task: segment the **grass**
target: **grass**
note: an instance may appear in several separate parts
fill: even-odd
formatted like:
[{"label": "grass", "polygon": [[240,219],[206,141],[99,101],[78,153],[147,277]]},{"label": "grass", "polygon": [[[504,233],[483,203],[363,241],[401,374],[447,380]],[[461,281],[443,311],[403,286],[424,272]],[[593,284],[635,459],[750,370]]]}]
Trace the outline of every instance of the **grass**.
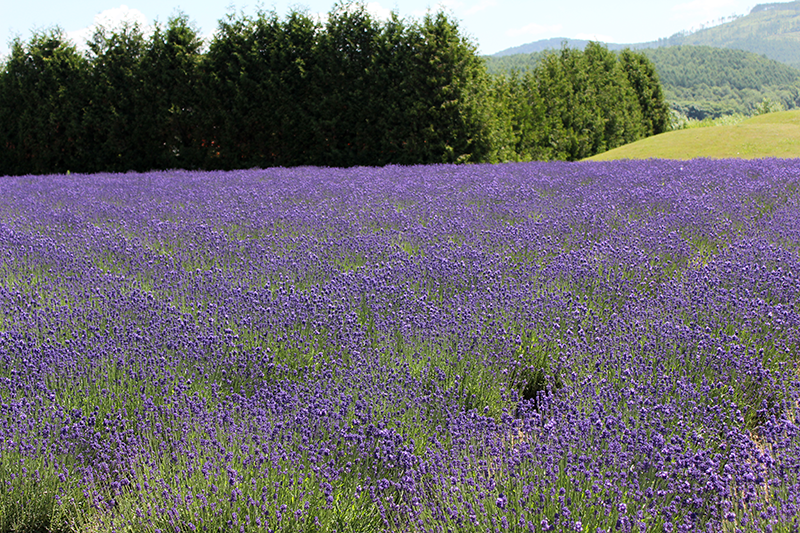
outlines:
[{"label": "grass", "polygon": [[737,124],[703,128],[692,128],[669,132],[647,138],[588,158],[588,160],[601,161],[628,159],[648,159],[741,158],[745,159],[768,158],[791,158],[800,157],[800,111],[795,110],[760,115],[743,121]]}]

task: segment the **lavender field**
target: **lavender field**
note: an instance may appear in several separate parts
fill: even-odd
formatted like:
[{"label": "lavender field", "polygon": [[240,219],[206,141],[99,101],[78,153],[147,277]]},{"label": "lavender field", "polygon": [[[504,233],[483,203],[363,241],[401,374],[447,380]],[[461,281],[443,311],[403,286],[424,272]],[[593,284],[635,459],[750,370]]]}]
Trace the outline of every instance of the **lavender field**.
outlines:
[{"label": "lavender field", "polygon": [[4,177],[0,185],[0,531],[285,532],[799,531],[800,496],[800,160],[650,161],[632,162],[254,170],[224,173],[171,171],[136,174]]}]

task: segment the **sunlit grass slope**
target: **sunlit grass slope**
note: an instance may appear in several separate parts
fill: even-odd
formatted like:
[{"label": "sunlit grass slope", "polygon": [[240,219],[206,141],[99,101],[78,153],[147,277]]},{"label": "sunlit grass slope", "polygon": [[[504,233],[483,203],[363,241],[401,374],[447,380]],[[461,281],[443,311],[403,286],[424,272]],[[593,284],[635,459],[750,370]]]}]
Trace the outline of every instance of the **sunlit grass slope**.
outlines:
[{"label": "sunlit grass slope", "polygon": [[593,156],[590,160],[643,159],[652,158],[679,159],[706,158],[763,158],[768,157],[789,158],[800,157],[800,111],[795,110],[761,115],[746,120],[736,125],[689,129],[669,132],[651,137]]}]

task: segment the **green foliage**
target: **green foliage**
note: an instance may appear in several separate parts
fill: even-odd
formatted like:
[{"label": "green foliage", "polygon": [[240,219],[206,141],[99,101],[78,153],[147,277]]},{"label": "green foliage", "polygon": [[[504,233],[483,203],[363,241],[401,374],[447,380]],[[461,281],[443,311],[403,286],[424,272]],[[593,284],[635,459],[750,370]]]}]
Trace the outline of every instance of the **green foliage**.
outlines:
[{"label": "green foliage", "polygon": [[506,101],[505,116],[515,139],[514,150],[517,160],[544,159],[577,160],[667,130],[670,123],[670,116],[655,68],[645,55],[627,50],[617,55],[598,43],[589,42],[584,51],[563,46],[560,50],[528,55],[514,64],[528,67],[499,75],[495,90],[504,95],[501,99]]},{"label": "green foliage", "polygon": [[138,26],[129,24],[115,31],[98,30],[89,43],[90,51],[82,57],[58,30],[35,35],[29,44],[15,43],[11,57],[0,71],[0,174],[147,170],[168,168],[217,169],[307,165],[336,166],[516,161],[538,159],[579,159],[663,130],[665,108],[656,72],[645,56],[629,51],[619,56],[594,42],[583,53],[567,49],[542,56],[542,64],[531,74],[491,77],[473,42],[463,36],[457,23],[442,12],[407,22],[394,14],[385,22],[376,21],[361,3],[342,3],[335,6],[323,25],[305,12],[293,11],[283,19],[274,12],[259,11],[255,17],[232,14],[222,21],[207,51],[185,15],[180,14],[145,38]]},{"label": "green foliage", "polygon": [[414,58],[416,79],[411,88],[413,105],[409,112],[409,119],[420,126],[416,130],[422,133],[416,140],[422,153],[421,162],[425,163],[479,161],[490,160],[492,150],[487,122],[490,112],[485,97],[489,80],[483,63],[475,52],[475,47],[459,34],[457,25],[440,12],[435,15],[426,15],[421,24],[417,25],[416,53]]},{"label": "green foliage", "polygon": [[140,103],[139,117],[146,133],[137,139],[152,158],[147,168],[196,168],[201,166],[203,155],[198,121],[203,115],[203,78],[201,70],[201,53],[202,41],[199,37],[196,29],[191,26],[186,15],[180,14],[169,20],[164,30],[157,24],[144,55],[143,90],[146,96],[145,101]]},{"label": "green foliage", "polygon": [[[632,45],[648,56],[655,65],[662,83],[665,97],[680,124],[738,114],[753,115],[765,97],[786,109],[793,109],[800,106],[800,71],[800,43],[797,38],[797,30],[800,25],[800,1],[756,6],[747,16],[730,17],[726,23],[692,32],[681,32],[667,38]],[[533,70],[542,58],[543,51],[559,45],[551,39],[534,42],[501,52],[505,55],[485,58],[489,72],[495,74],[517,70]],[[569,39],[562,42],[570,47],[582,49],[587,45],[587,41]],[[619,50],[629,45],[608,43],[609,49]]]},{"label": "green foliage", "polygon": [[543,57],[548,53],[552,53],[554,49],[541,52],[523,53],[500,56],[483,56],[487,70],[492,75],[507,75],[511,73],[522,73],[534,70],[538,65]]},{"label": "green foliage", "polygon": [[668,130],[670,126],[668,105],[665,100],[660,81],[655,65],[643,54],[634,52],[629,49],[625,49],[620,54],[620,61],[630,84],[637,96],[642,112],[645,128],[649,135],[662,133]]},{"label": "green foliage", "polygon": [[493,91],[495,95],[497,119],[502,124],[507,138],[510,137],[511,142],[507,149],[512,155],[506,158],[520,161],[545,160],[553,158],[552,151],[547,143],[547,132],[553,121],[548,121],[545,106],[532,73],[528,72],[521,74],[513,72],[508,76],[496,76],[493,81]]},{"label": "green foliage", "polygon": [[673,115],[673,121],[671,129],[675,130],[697,128],[735,125],[749,118],[748,116],[740,113],[729,115],[725,115],[715,118],[708,117],[701,120],[693,119],[689,119],[682,115],[677,114]]},{"label": "green foliage", "polygon": [[91,68],[88,96],[89,101],[84,118],[85,128],[86,148],[90,155],[89,168],[102,168],[107,171],[148,170],[151,154],[147,151],[148,145],[138,142],[148,134],[145,121],[149,119],[148,114],[140,112],[148,103],[148,96],[145,90],[144,75],[147,70],[144,60],[146,41],[137,25],[126,25],[119,31],[109,33],[102,29],[98,30],[89,43]]},{"label": "green foliage", "polygon": [[715,118],[736,113],[752,114],[765,97],[787,109],[796,108],[800,103],[800,71],[753,53],[736,50],[713,48],[705,46],[678,46],[643,51],[656,66],[660,78],[663,83],[666,97],[675,111],[691,119]]},{"label": "green foliage", "polygon": [[198,91],[200,80],[198,68],[201,42],[183,14],[170,20],[165,30],[158,27],[150,39],[145,39],[137,25],[125,26],[115,33],[99,29],[90,41],[88,57],[79,54],[58,29],[35,35],[26,46],[18,40],[13,44],[12,54],[0,73],[0,157],[0,174],[148,170],[156,168],[197,167],[197,119],[201,100]]},{"label": "green foliage", "polygon": [[305,14],[294,11],[282,22],[275,13],[261,13],[254,19],[230,16],[222,23],[206,57],[205,67],[211,75],[210,118],[204,129],[209,165],[221,168],[305,164],[334,166],[400,164],[490,160],[493,153],[492,113],[488,100],[488,78],[483,63],[476,55],[474,46],[459,34],[458,25],[442,13],[427,16],[420,22],[409,24],[395,16],[382,25],[376,23],[363,5],[342,4],[335,7],[322,27]]},{"label": "green foliage", "polygon": [[319,146],[314,158],[316,163],[334,166],[346,166],[356,164],[368,164],[380,150],[380,135],[376,129],[381,127],[380,120],[383,98],[381,88],[372,83],[374,75],[383,73],[385,56],[378,55],[380,44],[380,28],[363,6],[338,5],[329,15],[324,32],[320,35],[319,52],[320,61],[326,68],[320,71],[320,79],[317,85],[324,88],[316,105],[318,112],[317,142]]},{"label": "green foliage", "polygon": [[552,149],[553,158],[572,160],[581,159],[636,140],[646,135],[647,131],[639,96],[631,85],[624,66],[614,53],[596,43],[590,43],[584,51],[563,47],[559,52],[545,54],[534,72],[540,95],[544,103],[546,116],[549,122],[547,130],[547,143]]},{"label": "green foliage", "polygon": [[[633,52],[624,49],[619,54],[631,84],[639,95],[645,121],[652,129],[653,134],[670,130],[669,116],[657,102],[663,98],[676,116],[676,125],[737,114],[751,115],[756,113],[756,108],[766,98],[785,109],[793,109],[800,106],[800,71],[760,55],[746,51],[703,46],[670,46]],[[538,52],[484,58],[490,73],[501,74],[513,71],[534,71],[547,53]],[[649,67],[640,60],[645,57],[650,60]]]},{"label": "green foliage", "polygon": [[274,13],[260,13],[256,19],[229,16],[227,20],[220,21],[219,31],[212,43],[203,65],[209,81],[210,93],[206,100],[209,112],[203,124],[203,140],[208,166],[219,168],[286,165],[311,162],[312,155],[309,151],[314,143],[318,121],[314,114],[320,98],[321,87],[316,80],[322,67],[318,65],[318,25],[303,13],[294,12],[283,22]]},{"label": "green foliage", "polygon": [[83,129],[81,125],[83,93],[89,73],[87,61],[66,41],[62,31],[58,28],[46,32],[34,34],[29,43],[24,44],[18,39],[13,42],[10,56],[4,66],[0,81],[0,174],[65,172],[80,151]]},{"label": "green foliage", "polygon": [[766,97],[756,106],[754,113],[756,115],[760,115],[777,112],[783,111],[785,110],[781,104],[773,101]]},{"label": "green foliage", "polygon": [[763,86],[776,85],[790,85],[797,82],[800,73],[795,69],[755,54],[742,51],[702,46],[679,46],[647,50],[643,51],[657,66],[661,80],[670,86],[691,87],[702,84],[713,86],[729,85],[736,90],[751,89],[760,90]]}]

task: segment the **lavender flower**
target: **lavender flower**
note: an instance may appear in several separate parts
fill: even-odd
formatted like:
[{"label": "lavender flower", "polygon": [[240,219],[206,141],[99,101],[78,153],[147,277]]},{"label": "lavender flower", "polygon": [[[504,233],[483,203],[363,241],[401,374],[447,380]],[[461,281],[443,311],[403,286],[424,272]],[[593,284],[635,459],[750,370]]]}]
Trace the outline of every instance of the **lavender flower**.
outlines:
[{"label": "lavender flower", "polygon": [[20,529],[61,529],[334,530],[346,523],[359,530],[416,531],[509,529],[566,531],[655,530],[675,531],[790,530],[797,515],[800,382],[794,355],[800,345],[800,162],[776,160],[696,162],[549,163],[335,169],[304,168],[208,173],[175,171],[125,175],[5,177],[0,197],[0,454],[6,487],[0,516],[28,517]]}]

